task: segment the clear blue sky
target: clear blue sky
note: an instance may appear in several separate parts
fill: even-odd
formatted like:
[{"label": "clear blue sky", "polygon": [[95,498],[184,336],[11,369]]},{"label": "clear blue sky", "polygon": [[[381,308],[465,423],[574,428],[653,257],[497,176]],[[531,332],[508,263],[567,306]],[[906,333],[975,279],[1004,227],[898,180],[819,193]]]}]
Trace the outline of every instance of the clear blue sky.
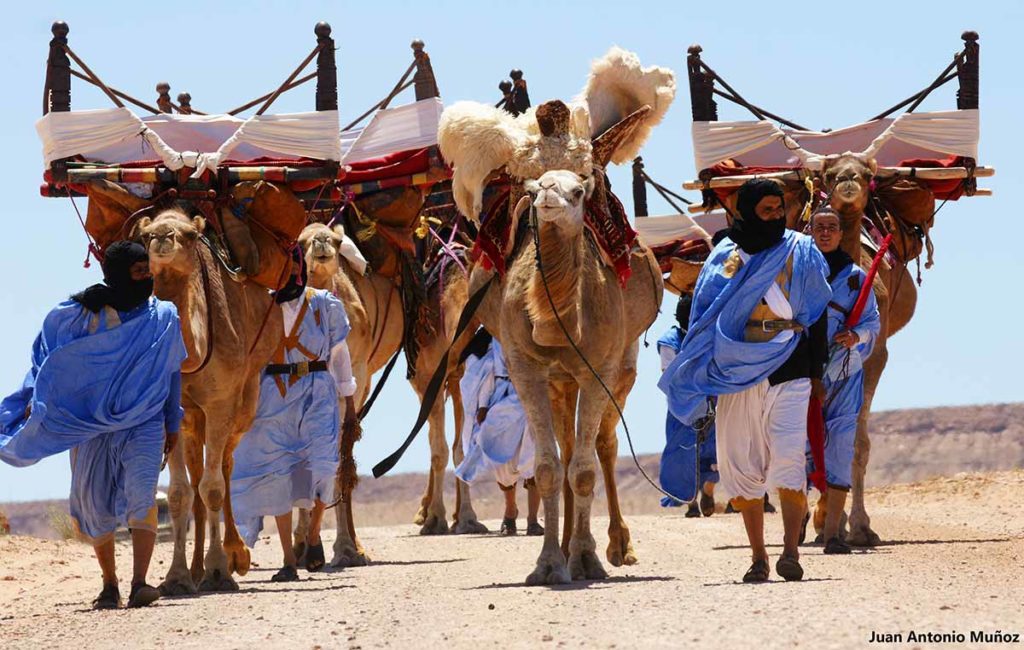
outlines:
[{"label": "clear blue sky", "polygon": [[[964,28],[980,32],[982,135],[979,162],[998,168],[998,176],[983,181],[997,196],[950,203],[939,216],[934,231],[936,267],[925,273],[916,319],[891,342],[890,362],[875,404],[882,409],[1024,400],[1024,346],[1015,334],[1024,315],[1020,287],[1024,256],[1019,244],[1022,225],[1013,198],[1022,181],[1020,122],[1024,93],[1020,72],[1024,8],[1016,2],[969,3],[932,0],[925,9],[913,3],[734,3],[727,5],[669,2],[412,2],[180,2],[171,5],[148,2],[20,2],[7,7],[0,33],[0,58],[4,63],[4,99],[0,106],[4,154],[0,167],[0,193],[5,199],[4,236],[0,242],[0,314],[0,393],[15,390],[28,366],[30,346],[45,313],[68,294],[99,279],[99,268],[82,269],[86,241],[67,200],[40,199],[41,147],[32,125],[39,116],[50,23],[57,18],[70,23],[70,45],[104,81],[152,103],[155,83],[168,80],[173,92],[190,91],[195,108],[209,112],[224,111],[273,89],[314,46],[313,24],[326,19],[335,29],[343,122],[354,118],[386,94],[410,61],[409,41],[422,37],[431,55],[443,100],[498,100],[497,84],[514,66],[524,70],[533,101],[572,97],[582,85],[590,62],[614,44],[638,52],[642,61],[676,69],[680,89],[675,104],[642,153],[652,176],[672,188],[695,175],[689,133],[691,119],[685,75],[686,47],[701,42],[705,60],[751,101],[812,128],[839,127],[864,120],[928,84],[960,48]],[[399,367],[367,422],[357,455],[364,472],[398,445],[413,422],[418,402]],[[639,451],[659,452],[663,442],[664,398],[655,386],[659,366],[654,347],[642,350],[640,377],[625,411]],[[23,470],[0,464],[0,501],[65,497],[69,483],[68,457],[60,456]],[[313,110],[313,87],[307,85],[280,98],[277,112]],[[71,104],[78,109],[108,107],[105,96],[74,79]],[[397,470],[423,470],[429,465],[425,434],[408,453]],[[940,90],[921,110],[955,109],[955,83]],[[612,170],[612,180],[630,209],[628,168]],[[671,296],[649,337],[652,342],[673,322]],[[720,119],[748,119],[741,109],[720,103]],[[652,215],[669,211],[652,195]]]}]

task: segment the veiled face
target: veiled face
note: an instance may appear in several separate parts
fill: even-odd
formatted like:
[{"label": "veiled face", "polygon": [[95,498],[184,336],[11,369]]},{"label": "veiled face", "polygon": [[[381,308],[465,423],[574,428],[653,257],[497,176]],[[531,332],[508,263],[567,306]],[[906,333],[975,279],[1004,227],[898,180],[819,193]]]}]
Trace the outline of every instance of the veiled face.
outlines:
[{"label": "veiled face", "polygon": [[567,228],[577,228],[583,225],[584,202],[592,191],[594,182],[592,177],[583,177],[576,173],[565,170],[548,171],[535,181],[526,181],[525,188],[533,197],[532,204],[540,221],[554,224]]},{"label": "veiled face", "polygon": [[760,220],[764,221],[772,221],[785,217],[784,202],[781,197],[768,195],[762,198],[755,207],[755,213]]},{"label": "veiled face", "polygon": [[133,281],[137,282],[147,280],[153,277],[150,271],[148,259],[147,261],[140,261],[133,264],[130,269],[130,276]]}]

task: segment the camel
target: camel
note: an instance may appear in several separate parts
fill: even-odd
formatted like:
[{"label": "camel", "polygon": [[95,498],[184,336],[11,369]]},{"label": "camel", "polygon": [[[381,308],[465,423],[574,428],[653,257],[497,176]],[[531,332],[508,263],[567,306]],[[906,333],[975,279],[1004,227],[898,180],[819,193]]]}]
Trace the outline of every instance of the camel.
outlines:
[{"label": "camel", "polygon": [[[169,458],[171,480],[168,499],[174,534],[174,557],[160,591],[167,595],[183,595],[203,591],[231,591],[239,589],[231,574],[246,575],[251,557],[235,526],[231,510],[230,487],[234,449],[255,418],[259,393],[259,374],[278,346],[283,328],[281,312],[266,289],[251,283],[236,281],[199,240],[207,224],[202,216],[192,218],[176,207],[139,220],[134,231],[148,248],[157,297],[177,305],[188,355],[182,369],[182,403],[185,410],[181,440]],[[185,555],[188,513],[191,507],[195,523],[195,544],[190,571]],[[204,524],[208,525],[209,547],[204,559]],[[222,514],[224,522],[223,542],[220,529]]]},{"label": "camel", "polygon": [[[852,476],[852,500],[846,541],[853,546],[873,546],[880,543],[880,537],[870,528],[870,519],[864,505],[864,481],[870,453],[868,422],[872,400],[888,359],[887,340],[907,325],[916,311],[917,289],[905,262],[910,260],[901,240],[893,244],[898,258],[906,261],[892,265],[883,260],[873,284],[881,319],[881,329],[871,356],[864,362],[864,402],[858,420]],[[861,236],[862,221],[871,193],[870,185],[876,171],[876,162],[856,153],[827,157],[821,171],[821,179],[826,192],[830,195],[830,204],[840,215],[842,231],[841,247],[864,269],[870,268],[874,253],[862,245]],[[824,502],[819,501],[815,517],[815,529],[824,525]]]}]

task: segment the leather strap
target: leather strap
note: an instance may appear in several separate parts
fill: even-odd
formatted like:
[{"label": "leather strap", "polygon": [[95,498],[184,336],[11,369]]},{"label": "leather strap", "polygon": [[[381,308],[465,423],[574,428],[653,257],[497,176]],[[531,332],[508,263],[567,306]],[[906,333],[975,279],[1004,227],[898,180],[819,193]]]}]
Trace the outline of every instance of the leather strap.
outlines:
[{"label": "leather strap", "polygon": [[748,327],[755,327],[765,332],[779,332],[789,330],[796,332],[801,332],[805,329],[801,324],[793,320],[777,319],[768,319],[764,320],[750,320],[746,323]]},{"label": "leather strap", "polygon": [[270,364],[265,367],[266,374],[271,375],[288,375],[297,377],[301,377],[312,372],[323,372],[328,370],[328,363],[324,360],[313,360],[315,361],[281,364]]}]

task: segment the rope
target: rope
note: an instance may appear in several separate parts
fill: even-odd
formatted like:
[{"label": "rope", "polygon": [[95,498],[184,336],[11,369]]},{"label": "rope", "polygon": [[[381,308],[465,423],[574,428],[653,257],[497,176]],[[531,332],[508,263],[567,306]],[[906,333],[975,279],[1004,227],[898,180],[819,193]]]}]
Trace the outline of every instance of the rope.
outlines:
[{"label": "rope", "polygon": [[95,257],[97,261],[102,265],[104,256],[102,251],[95,242],[86,227],[85,221],[82,216],[74,200],[71,190],[69,186],[65,186],[65,189],[88,241],[87,251],[82,267],[87,269],[91,267],[90,256]]}]

